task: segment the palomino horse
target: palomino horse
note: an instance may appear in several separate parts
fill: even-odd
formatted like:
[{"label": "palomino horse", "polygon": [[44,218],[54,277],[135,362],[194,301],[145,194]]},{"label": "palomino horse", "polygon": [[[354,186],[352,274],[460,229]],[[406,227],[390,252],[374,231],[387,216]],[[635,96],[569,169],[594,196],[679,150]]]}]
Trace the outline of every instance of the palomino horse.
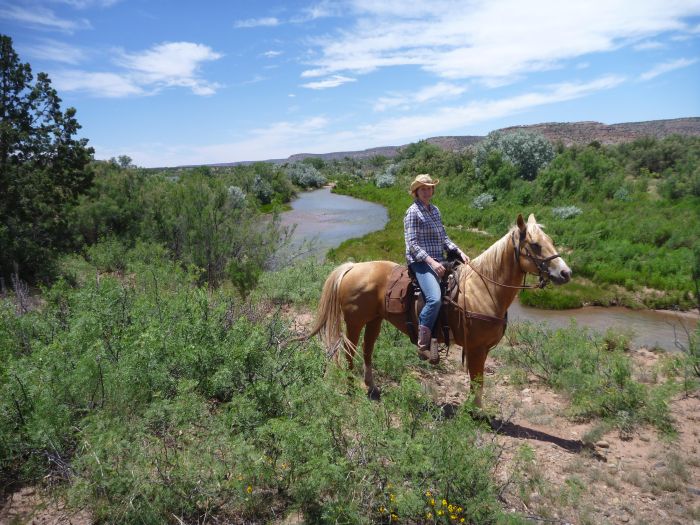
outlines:
[{"label": "palomino horse", "polygon": [[[505,331],[506,312],[516,296],[527,273],[538,275],[542,286],[550,280],[556,284],[567,283],[571,277],[571,270],[556,251],[551,239],[536,222],[534,215],[530,215],[527,224],[519,214],[516,226],[469,264],[458,267],[456,277],[460,288],[456,301],[458,308],[450,308],[448,319],[455,343],[461,345],[472,385],[471,390],[476,405],[481,408],[485,360],[489,350],[499,342]],[[334,269],[325,282],[319,305],[316,323],[309,337],[318,333],[327,349],[334,352],[343,347],[351,370],[361,330],[365,328],[363,349],[364,365],[364,379],[370,398],[379,399],[379,391],[374,382],[372,367],[372,354],[382,321],[387,320],[405,334],[409,333],[405,314],[386,313],[384,299],[389,276],[398,264],[388,261],[374,261],[359,263],[345,263]],[[342,333],[341,323],[344,319],[347,334]]]}]

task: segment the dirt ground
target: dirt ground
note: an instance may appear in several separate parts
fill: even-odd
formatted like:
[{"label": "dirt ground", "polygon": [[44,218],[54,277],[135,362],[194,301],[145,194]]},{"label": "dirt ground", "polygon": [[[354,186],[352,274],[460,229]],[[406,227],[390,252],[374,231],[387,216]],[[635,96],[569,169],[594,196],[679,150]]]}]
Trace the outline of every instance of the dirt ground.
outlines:
[{"label": "dirt ground", "polygon": [[[674,438],[662,437],[654,428],[637,428],[629,435],[620,436],[618,431],[608,432],[592,441],[597,422],[576,423],[564,417],[566,402],[552,390],[533,380],[525,386],[511,384],[504,370],[496,360],[490,358],[487,362],[485,401],[486,412],[498,414],[492,425],[497,431],[495,438],[502,450],[496,479],[503,485],[502,497],[508,509],[522,513],[540,523],[604,524],[681,524],[700,525],[700,398],[697,393],[693,397],[676,396],[669,407],[679,435]],[[461,356],[458,348],[434,371],[421,373],[423,383],[438,404],[459,405],[466,399],[468,382],[459,362]],[[638,380],[653,382],[659,356],[643,349],[631,351]]]},{"label": "dirt ground", "polygon": [[[502,488],[501,496],[506,508],[530,517],[534,523],[570,524],[679,524],[700,525],[700,397],[676,397],[669,406],[679,434],[674,438],[665,438],[652,428],[639,428],[629,435],[621,436],[615,430],[593,439],[594,444],[588,444],[597,422],[575,423],[565,417],[566,401],[551,390],[534,381],[524,386],[511,384],[504,367],[490,357],[487,368],[485,399],[487,412],[498,415],[491,424],[497,431],[493,436],[502,451],[496,477]],[[83,525],[91,523],[91,514],[85,510],[67,509],[63,502],[51,500],[39,488],[22,488],[9,498],[0,509],[0,524]],[[454,349],[437,369],[416,371],[423,384],[437,404],[449,406],[462,405],[468,393],[468,376],[461,370],[459,349]],[[653,383],[659,355],[645,350],[631,351],[638,379]]]}]

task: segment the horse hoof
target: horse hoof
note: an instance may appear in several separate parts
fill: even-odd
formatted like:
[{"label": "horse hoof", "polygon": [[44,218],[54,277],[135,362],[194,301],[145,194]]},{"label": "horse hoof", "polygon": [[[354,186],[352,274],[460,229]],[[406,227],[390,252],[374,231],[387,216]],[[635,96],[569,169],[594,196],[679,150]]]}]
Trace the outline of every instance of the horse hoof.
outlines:
[{"label": "horse hoof", "polygon": [[375,401],[380,401],[381,393],[379,388],[375,387],[368,389],[367,395],[370,400]]}]

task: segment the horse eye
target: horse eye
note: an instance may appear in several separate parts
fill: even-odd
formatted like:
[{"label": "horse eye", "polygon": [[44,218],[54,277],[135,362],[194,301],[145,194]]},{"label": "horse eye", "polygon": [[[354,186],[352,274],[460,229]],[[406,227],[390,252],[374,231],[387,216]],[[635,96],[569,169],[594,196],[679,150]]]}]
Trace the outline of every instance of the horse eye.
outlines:
[{"label": "horse eye", "polygon": [[530,245],[533,250],[536,254],[540,254],[541,252],[541,246],[537,243],[530,243]]}]

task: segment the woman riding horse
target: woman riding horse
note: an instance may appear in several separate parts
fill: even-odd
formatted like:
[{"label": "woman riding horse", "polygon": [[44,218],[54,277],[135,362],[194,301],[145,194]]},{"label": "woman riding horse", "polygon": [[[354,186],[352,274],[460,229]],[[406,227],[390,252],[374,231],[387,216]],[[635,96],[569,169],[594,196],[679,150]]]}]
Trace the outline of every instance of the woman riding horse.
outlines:
[{"label": "woman riding horse", "polygon": [[438,179],[433,180],[429,174],[419,174],[410,185],[410,192],[415,200],[405,213],[404,222],[405,254],[408,265],[418,280],[425,302],[419,316],[419,324],[417,345],[419,358],[437,366],[439,362],[438,343],[436,338],[431,338],[431,332],[434,334],[441,307],[441,291],[440,282],[446,270],[442,264],[444,251],[457,251],[463,262],[467,263],[468,258],[447,235],[442,222],[439,209],[431,203],[435,186],[439,183]]},{"label": "woman riding horse", "polygon": [[[570,281],[571,271],[556,250],[550,237],[544,233],[532,214],[526,223],[518,214],[516,225],[477,258],[457,268],[456,279],[458,288],[447,316],[454,342],[462,346],[462,362],[468,368],[475,405],[480,407],[483,387],[483,375],[487,354],[501,339],[505,331],[505,321],[508,308],[515,298],[527,273],[538,275],[541,283],[530,287],[542,287],[551,281],[559,285]],[[372,356],[375,342],[379,334],[382,321],[386,319],[404,333],[411,334],[405,313],[391,313],[386,310],[385,297],[390,276],[398,265],[390,261],[372,261],[360,263],[345,263],[334,269],[325,282],[320,299],[316,323],[308,337],[319,334],[329,353],[338,355],[341,348],[346,355],[349,368],[353,369],[353,361],[361,330],[365,330],[363,349],[364,365],[364,379],[370,399],[379,399],[379,391],[374,382],[372,368]],[[342,328],[343,320],[346,329],[344,334]]]}]

